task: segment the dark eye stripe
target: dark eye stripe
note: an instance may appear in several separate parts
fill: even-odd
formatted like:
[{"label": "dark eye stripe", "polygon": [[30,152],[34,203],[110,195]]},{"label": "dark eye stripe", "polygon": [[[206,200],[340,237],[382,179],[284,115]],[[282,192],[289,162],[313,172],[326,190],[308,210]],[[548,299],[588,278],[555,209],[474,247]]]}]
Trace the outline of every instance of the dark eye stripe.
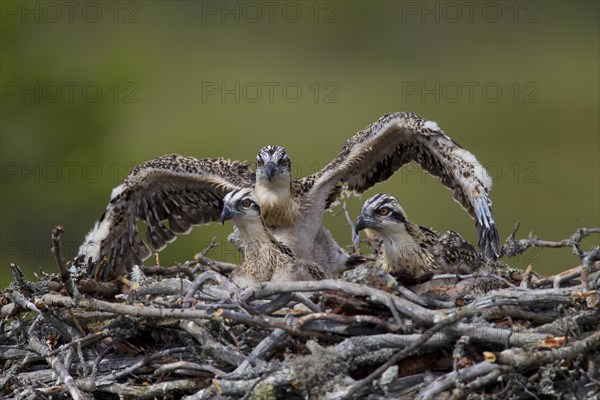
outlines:
[{"label": "dark eye stripe", "polygon": [[400,222],[400,223],[404,223],[406,222],[406,218],[400,213],[396,211],[392,211],[392,213],[387,216],[391,217],[394,220]]}]

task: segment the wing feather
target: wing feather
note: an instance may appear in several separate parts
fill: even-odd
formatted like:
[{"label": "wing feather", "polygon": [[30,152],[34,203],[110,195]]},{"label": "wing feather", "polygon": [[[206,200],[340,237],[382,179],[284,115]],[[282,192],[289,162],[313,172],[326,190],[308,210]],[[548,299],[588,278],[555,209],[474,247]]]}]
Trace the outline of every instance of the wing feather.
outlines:
[{"label": "wing feather", "polygon": [[[133,265],[139,265],[153,253],[148,245],[159,251],[175,239],[176,235],[189,233],[193,226],[218,221],[220,217],[223,196],[228,192],[238,188],[251,186],[256,179],[248,164],[222,159],[199,159],[172,154],[154,159],[138,166],[127,176],[122,184],[114,190],[107,208],[86,238],[79,250],[78,262],[93,264],[91,275],[100,280],[116,279],[129,271]],[[147,226],[145,234],[146,242],[141,238],[137,224],[142,220]]]},{"label": "wing feather", "polygon": [[499,240],[491,210],[491,201],[489,197],[492,181],[485,169],[470,152],[464,149],[444,133],[435,122],[426,120],[412,113],[395,113],[386,115],[356,134],[346,142],[338,156],[322,170],[307,178],[312,183],[304,195],[311,199],[311,205],[330,204],[332,194],[339,193],[339,183],[345,183],[350,191],[361,193],[369,189],[377,183],[385,181],[403,166],[411,162],[415,162],[432,175],[439,178],[444,185],[452,191],[453,197],[475,220],[479,239],[479,245],[485,256],[495,259],[499,254]]}]

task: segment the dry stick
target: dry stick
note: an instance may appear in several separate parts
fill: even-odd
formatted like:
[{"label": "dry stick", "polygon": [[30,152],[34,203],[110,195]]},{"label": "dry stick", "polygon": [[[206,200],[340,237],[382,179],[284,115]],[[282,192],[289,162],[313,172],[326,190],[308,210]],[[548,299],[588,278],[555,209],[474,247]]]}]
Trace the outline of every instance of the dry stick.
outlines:
[{"label": "dry stick", "polygon": [[157,352],[145,357],[139,361],[125,369],[117,373],[113,373],[110,375],[102,378],[101,382],[97,383],[100,385],[111,383],[113,383],[109,381],[115,381],[128,375],[133,374],[137,370],[142,367],[148,364],[155,359],[171,355],[178,353],[184,353],[189,350],[185,347],[177,347],[159,351]]},{"label": "dry stick", "polygon": [[322,312],[321,308],[309,299],[308,297],[301,293],[288,292],[277,296],[271,301],[267,303],[254,306],[250,311],[254,314],[271,314],[287,306],[291,302],[303,304],[312,312]]},{"label": "dry stick", "polygon": [[355,227],[353,222],[349,215],[346,202],[344,201],[343,200],[342,207],[342,208],[349,226],[351,230],[351,240],[353,252],[354,255],[360,256],[361,254],[360,248],[360,244],[359,240],[357,240],[359,236],[357,235],[355,231]]},{"label": "dry stick", "polygon": [[152,306],[142,306],[144,307],[123,304],[113,303],[91,298],[86,300],[85,298],[78,301],[78,304],[90,310],[97,310],[111,312],[116,314],[133,316],[138,317],[169,318],[209,319],[214,318],[213,314],[203,310],[179,309],[174,309],[160,308]]},{"label": "dry stick", "polygon": [[502,248],[502,253],[508,257],[512,257],[523,252],[531,247],[544,247],[553,248],[572,247],[575,254],[581,257],[584,255],[579,247],[581,240],[588,236],[596,233],[600,233],[600,228],[580,228],[572,235],[568,238],[557,242],[540,240],[539,238],[531,233],[529,234],[527,239],[516,240],[515,235],[521,224],[517,222],[513,231],[506,241]]},{"label": "dry stick", "polygon": [[255,316],[222,309],[218,309],[215,313],[215,316],[226,320],[229,319],[238,322],[257,326],[268,329],[273,329],[278,328],[296,336],[305,336],[314,335],[319,336],[318,332],[304,330],[294,326],[290,326],[280,319],[258,315]]},{"label": "dry stick", "polygon": [[196,254],[194,258],[197,260],[201,259],[205,259],[209,251],[218,246],[219,244],[215,236],[213,236],[209,245],[199,253]]},{"label": "dry stick", "polygon": [[13,263],[11,263],[9,267],[13,276],[14,282],[15,283],[17,288],[21,290],[29,289],[29,286],[22,271],[17,264]]},{"label": "dry stick", "polygon": [[228,379],[242,374],[258,360],[260,359],[275,346],[285,339],[288,335],[286,331],[278,328],[266,337],[258,344],[241,364],[234,371],[227,375]]},{"label": "dry stick", "polygon": [[363,285],[336,280],[322,280],[320,281],[290,282],[263,282],[253,289],[252,296],[256,298],[262,298],[271,296],[277,294],[291,292],[303,292],[329,290],[343,292],[357,296],[363,296],[373,301],[389,307],[393,310],[392,305],[401,313],[408,316],[412,319],[424,323],[431,324],[443,317],[445,313],[442,311],[437,311],[431,310],[384,291],[376,289]]},{"label": "dry stick", "polygon": [[[481,341],[487,340],[489,335],[494,338],[490,343],[502,344],[510,333],[509,329],[490,328],[489,331],[477,330],[480,327],[470,324],[463,324],[458,335],[449,335],[446,333],[439,333],[435,334],[423,343],[423,335],[400,335],[388,334],[368,336],[362,336],[349,338],[342,342],[334,346],[329,348],[342,359],[347,360],[352,359],[356,362],[356,358],[384,349],[392,349],[400,347],[405,347],[411,343],[418,342],[419,349],[426,348],[431,349],[446,346],[457,336],[466,335],[473,333],[472,337]],[[250,371],[237,371],[226,377],[220,383],[224,384],[239,383],[256,376],[261,367],[257,367]],[[513,343],[517,345],[525,345],[543,339],[547,335],[533,334],[531,338],[524,338]],[[226,392],[231,395],[234,392]],[[259,381],[253,380],[254,384]]]},{"label": "dry stick", "polygon": [[502,254],[511,257],[521,253],[531,247],[547,247],[551,248],[572,247],[573,253],[582,258],[583,262],[581,274],[581,279],[583,284],[584,290],[588,290],[589,285],[588,280],[589,271],[591,262],[600,260],[600,253],[597,248],[593,249],[589,252],[582,251],[580,247],[580,242],[586,237],[596,233],[600,233],[600,228],[580,228],[572,235],[568,238],[557,242],[541,240],[530,232],[527,239],[516,240],[515,235],[520,225],[517,221],[513,231],[502,247]]},{"label": "dry stick", "polygon": [[[0,387],[4,388],[7,383],[17,377],[20,371],[24,368],[30,363],[36,361],[36,358],[41,357],[36,354],[32,352],[24,352],[26,356],[22,357],[18,357],[20,361],[12,364],[9,369],[3,369],[4,376],[0,378]],[[6,363],[5,367],[10,364]]]},{"label": "dry stick", "polygon": [[[556,349],[537,351],[532,353],[519,349],[509,349],[504,351],[497,355],[497,360],[498,364],[505,364],[520,370],[525,370],[535,366],[561,360],[572,359],[583,353],[600,346],[600,332],[597,332],[583,340],[573,342],[570,346]],[[437,387],[433,384],[420,393],[419,399],[430,399],[451,386],[448,381],[447,375],[435,381],[439,383],[445,380],[446,386],[437,385]],[[492,371],[487,375],[468,385],[466,387],[473,391],[488,384],[494,383],[495,377]],[[458,389],[452,398],[462,398],[470,392],[458,391]],[[469,368],[484,364],[489,366],[489,363],[481,363]],[[477,382],[480,380],[484,382]]]},{"label": "dry stick", "polygon": [[456,372],[453,371],[438,378],[422,389],[417,396],[416,399],[421,400],[430,400],[442,392],[454,386],[457,380],[464,381],[476,378],[482,376],[486,376],[494,371],[502,369],[500,365],[484,361],[466,368],[464,368]]},{"label": "dry stick", "polygon": [[10,299],[20,307],[25,310],[33,311],[38,314],[41,314],[41,310],[33,303],[25,298],[18,290],[13,290],[8,292]]},{"label": "dry stick", "polygon": [[442,329],[467,317],[477,315],[482,313],[482,311],[473,309],[464,308],[452,316],[437,323],[421,335],[421,338],[397,353],[389,360],[373,372],[368,376],[362,380],[357,382],[350,387],[342,399],[351,399],[358,391],[378,378],[390,367],[394,365],[411,354],[420,346],[430,339],[436,333]]},{"label": "dry stick", "polygon": [[260,314],[271,314],[280,309],[286,306],[290,301],[294,299],[294,293],[284,293],[277,296],[272,300],[267,303],[257,305],[254,308],[255,311]]},{"label": "dry stick", "polygon": [[472,393],[481,388],[495,383],[499,377],[503,374],[503,369],[499,368],[493,370],[487,374],[476,379],[472,382],[466,385],[462,388],[456,388],[453,392],[449,400],[457,400],[464,399],[468,394]]},{"label": "dry stick", "polygon": [[158,266],[160,265],[152,266],[141,266],[142,271],[146,275],[173,275],[177,274],[182,273],[188,277],[192,282],[195,278],[195,274],[192,268],[189,267],[188,262],[186,262],[182,265],[179,264],[174,266],[168,267]]},{"label": "dry stick", "polygon": [[525,309],[530,307],[536,310],[540,310],[544,308],[553,308],[560,304],[572,305],[577,303],[577,297],[573,295],[578,291],[576,288],[564,288],[562,289],[544,289],[525,291],[515,291],[509,290],[493,291],[473,301],[468,307],[473,308],[492,308],[502,306],[516,306]]},{"label": "dry stick", "polygon": [[582,266],[581,279],[585,290],[589,290],[589,275],[591,268],[589,264],[600,260],[600,252],[597,247],[591,251],[585,253],[583,259]]},{"label": "dry stick", "polygon": [[49,350],[47,345],[42,342],[36,337],[30,335],[29,344],[31,349],[41,356],[45,357],[48,363],[64,383],[72,398],[76,400],[84,400],[91,397],[81,392],[72,376],[69,373],[67,369],[60,361],[58,357],[48,356]]},{"label": "dry stick", "polygon": [[207,257],[208,252],[219,245],[216,237],[213,237],[210,244],[205,249],[198,253],[194,256],[194,260],[199,263],[210,267],[214,270],[219,273],[226,273],[230,272],[239,267],[235,264],[218,261]]},{"label": "dry stick", "polygon": [[402,330],[403,326],[396,324],[392,324],[372,316],[360,315],[347,316],[321,312],[323,313],[315,313],[300,317],[297,321],[297,326],[301,327],[315,320],[329,320],[349,325],[356,324],[362,324],[369,323],[386,329],[391,332],[396,332]]},{"label": "dry stick", "polygon": [[89,378],[77,379],[78,386],[84,390],[89,391],[97,391],[115,394],[123,398],[147,399],[160,398],[165,398],[170,393],[192,392],[200,389],[206,385],[205,381],[198,379],[185,379],[168,381],[147,385],[134,385],[127,383],[122,384],[118,383],[114,383],[97,387],[95,382]]},{"label": "dry stick", "polygon": [[59,224],[54,227],[51,238],[52,242],[52,251],[54,255],[61,274],[61,279],[67,291],[72,298],[80,298],[81,296],[75,284],[72,279],[68,268],[62,256],[61,251],[61,244],[60,240],[63,232],[63,226]]},{"label": "dry stick", "polygon": [[532,279],[533,266],[530,263],[522,277],[521,284],[520,282],[520,287],[526,289],[530,288],[531,279]]},{"label": "dry stick", "polygon": [[[573,279],[583,275],[584,271],[584,266],[583,265],[561,272],[548,279],[552,281],[553,288],[560,288],[562,284],[563,284]],[[600,263],[595,262],[589,266],[588,274],[600,270]]]},{"label": "dry stick", "polygon": [[556,349],[544,349],[540,351],[530,352],[513,348],[505,350],[496,355],[498,364],[511,366],[521,370],[535,366],[560,360],[570,360],[583,353],[600,346],[600,331],[596,331],[585,339],[573,342],[568,346]]},{"label": "dry stick", "polygon": [[[379,350],[404,348],[414,342],[421,340],[423,334],[397,334],[387,333],[385,334],[362,336],[352,336],[333,346],[329,347],[336,354],[341,358],[345,360],[353,359],[364,354],[373,352]],[[454,337],[445,332],[441,332],[421,345],[424,349],[433,349],[448,345]]]},{"label": "dry stick", "polygon": [[180,370],[209,372],[217,377],[224,376],[225,374],[224,372],[210,365],[202,365],[195,363],[187,361],[178,361],[168,364],[162,365],[155,370],[153,374],[157,376],[172,372],[176,372]]},{"label": "dry stick", "polygon": [[231,294],[233,294],[238,291],[236,286],[232,283],[224,276],[217,272],[210,270],[212,271],[207,271],[197,276],[190,288],[187,291],[183,297],[183,306],[189,308],[190,300],[194,295],[197,290],[201,287],[204,282],[208,280],[212,280],[221,286]]},{"label": "dry stick", "polygon": [[91,377],[92,381],[96,381],[96,378],[98,373],[99,365],[103,358],[115,349],[111,346],[108,346],[98,354],[98,355],[94,361],[94,363],[92,367],[92,372]]},{"label": "dry stick", "polygon": [[109,330],[105,329],[99,332],[93,333],[88,335],[72,341],[57,348],[51,351],[49,351],[48,355],[51,356],[57,355],[63,351],[76,346],[84,345],[83,347],[98,341],[110,335]]},{"label": "dry stick", "polygon": [[322,311],[320,307],[309,299],[307,296],[302,293],[293,293],[292,296],[293,300],[305,305],[307,308],[313,312],[320,312]]},{"label": "dry stick", "polygon": [[239,366],[247,358],[242,353],[219,342],[204,328],[200,326],[193,321],[181,320],[179,324],[180,328],[189,334],[201,345],[203,349],[209,352],[214,358],[233,366]]}]

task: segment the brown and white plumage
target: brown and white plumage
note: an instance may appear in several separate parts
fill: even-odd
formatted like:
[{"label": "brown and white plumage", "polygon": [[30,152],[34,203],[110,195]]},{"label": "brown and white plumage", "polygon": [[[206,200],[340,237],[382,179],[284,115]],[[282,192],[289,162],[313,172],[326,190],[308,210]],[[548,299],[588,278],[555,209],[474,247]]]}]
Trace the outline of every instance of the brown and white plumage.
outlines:
[{"label": "brown and white plumage", "polygon": [[395,113],[386,115],[356,134],[346,142],[338,156],[322,170],[313,175],[314,184],[310,190],[318,200],[313,202],[323,204],[322,196],[328,196],[331,190],[341,183],[347,184],[348,190],[358,193],[363,193],[377,183],[386,180],[404,165],[414,161],[431,174],[439,178],[444,185],[452,191],[453,197],[469,214],[475,221],[479,239],[479,246],[487,257],[495,259],[499,254],[499,238],[492,215],[489,194],[493,182],[484,168],[471,153],[464,149],[442,131],[435,122],[425,120],[412,113]]},{"label": "brown and white plumage", "polygon": [[385,194],[379,194],[367,200],[363,206],[355,228],[357,233],[365,228],[375,231],[382,237],[383,241],[380,257],[381,266],[385,272],[403,274],[414,278],[435,270],[440,272],[459,273],[473,273],[486,265],[487,261],[471,244],[455,232],[449,231],[441,235],[429,228],[422,227],[415,224],[408,219],[405,212],[395,197]]},{"label": "brown and white plumage", "polygon": [[461,147],[444,133],[435,122],[425,120],[413,113],[397,113],[386,115],[353,136],[346,142],[338,156],[320,171],[298,181],[289,179],[289,158],[284,149],[278,146],[269,146],[261,151],[257,159],[257,179],[255,191],[260,190],[258,201],[263,207],[266,197],[278,207],[268,206],[285,213],[286,217],[279,220],[266,218],[277,239],[289,245],[299,256],[312,259],[326,266],[333,274],[348,261],[348,255],[335,241],[321,223],[324,212],[340,194],[344,185],[350,192],[361,193],[378,183],[386,180],[404,165],[414,161],[431,174],[441,179],[442,183],[452,191],[454,197],[475,220],[481,249],[487,257],[496,258],[499,254],[499,239],[491,211],[491,202],[488,196],[492,181],[488,174],[471,153]]},{"label": "brown and white plumage", "polygon": [[234,190],[225,196],[222,214],[222,222],[231,219],[238,229],[240,237],[244,244],[244,261],[240,270],[234,273],[233,281],[240,286],[247,286],[257,282],[268,281],[316,280],[325,278],[325,273],[319,265],[313,262],[296,258],[293,252],[274,237],[267,227],[261,215],[260,207],[254,197],[252,188]]},{"label": "brown and white plumage", "polygon": [[290,158],[281,146],[265,146],[256,157],[256,174],[252,173],[248,164],[220,159],[206,159],[200,160],[173,155],[155,159],[137,167],[113,193],[109,206],[80,249],[79,262],[91,261],[95,268],[92,275],[102,280],[118,277],[149,256],[150,251],[135,229],[138,220],[144,220],[148,225],[147,240],[158,251],[178,234],[185,233],[193,225],[215,221],[224,195],[231,190],[252,187],[266,223],[278,241],[285,243],[299,258],[308,259],[323,265],[331,275],[347,264],[350,257],[336,242],[322,223],[324,211],[338,198],[344,186],[351,192],[362,193],[377,183],[385,181],[404,165],[414,161],[443,182],[453,193],[453,197],[475,218],[481,250],[489,257],[494,258],[499,254],[498,236],[491,212],[491,202],[488,196],[492,181],[472,154],[462,148],[440,130],[435,122],[425,120],[413,113],[397,113],[386,115],[356,134],[347,141],[336,158],[315,174],[301,179],[291,179]]},{"label": "brown and white plumage", "polygon": [[128,272],[133,265],[139,265],[151,255],[151,250],[141,237],[137,227],[138,220],[144,221],[147,225],[145,239],[156,250],[161,250],[179,234],[188,233],[193,226],[219,221],[221,213],[223,196],[231,190],[252,185],[254,181],[254,174],[246,163],[229,161],[224,159],[197,159],[173,154],[154,159],[138,166],[125,178],[124,182],[113,190],[110,201],[106,209],[86,238],[79,250],[78,263],[91,263],[93,267],[90,275],[100,280],[107,280],[117,278]]}]

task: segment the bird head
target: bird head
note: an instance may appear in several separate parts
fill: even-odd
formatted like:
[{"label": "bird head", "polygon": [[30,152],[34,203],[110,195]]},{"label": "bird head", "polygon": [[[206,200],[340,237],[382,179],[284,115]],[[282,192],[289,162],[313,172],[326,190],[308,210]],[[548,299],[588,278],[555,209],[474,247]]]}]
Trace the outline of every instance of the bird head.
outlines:
[{"label": "bird head", "polygon": [[257,155],[256,160],[256,177],[257,181],[271,183],[285,183],[289,184],[291,180],[291,160],[285,149],[280,146],[270,145],[261,149]]},{"label": "bird head", "polygon": [[384,236],[390,236],[402,231],[406,231],[406,214],[396,198],[390,195],[384,194],[379,194],[368,199],[364,204],[362,208],[361,213],[356,223],[355,230],[357,234],[362,230],[367,229],[373,230]]},{"label": "bird head", "polygon": [[236,222],[260,220],[260,208],[258,204],[254,199],[252,188],[244,188],[242,189],[238,189],[230,192],[223,198],[223,207],[221,215],[222,224],[223,223],[228,220],[232,220]]}]

